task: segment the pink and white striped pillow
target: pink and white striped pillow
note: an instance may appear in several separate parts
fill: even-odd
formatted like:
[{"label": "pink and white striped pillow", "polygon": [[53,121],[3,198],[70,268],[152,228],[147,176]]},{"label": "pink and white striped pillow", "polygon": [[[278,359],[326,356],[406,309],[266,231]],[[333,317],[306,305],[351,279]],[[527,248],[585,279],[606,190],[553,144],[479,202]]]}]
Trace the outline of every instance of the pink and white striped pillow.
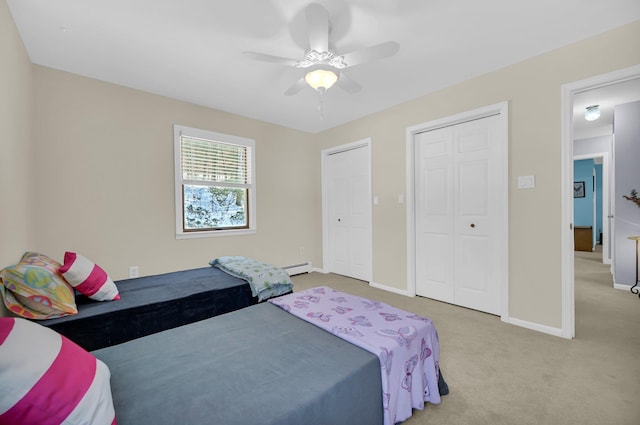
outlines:
[{"label": "pink and white striped pillow", "polygon": [[104,363],[65,337],[48,328],[25,319],[0,317],[0,381],[3,389],[0,393],[0,424],[23,425],[50,425],[71,424],[116,425],[116,421],[110,385],[110,371]]},{"label": "pink and white striped pillow", "polygon": [[98,301],[107,301],[120,299],[118,289],[113,281],[102,268],[81,255],[71,252],[65,252],[64,260],[64,264],[60,267],[59,271],[67,282],[77,290],[92,299]]}]

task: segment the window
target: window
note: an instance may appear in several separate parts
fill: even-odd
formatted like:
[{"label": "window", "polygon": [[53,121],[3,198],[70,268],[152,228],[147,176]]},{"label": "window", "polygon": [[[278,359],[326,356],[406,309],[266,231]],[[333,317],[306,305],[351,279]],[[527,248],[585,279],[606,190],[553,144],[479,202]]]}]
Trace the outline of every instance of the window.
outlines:
[{"label": "window", "polygon": [[177,238],[203,237],[230,234],[254,233],[256,228],[254,168],[255,161],[254,154],[255,141],[249,139],[181,126],[174,124],[175,179],[176,233]]}]

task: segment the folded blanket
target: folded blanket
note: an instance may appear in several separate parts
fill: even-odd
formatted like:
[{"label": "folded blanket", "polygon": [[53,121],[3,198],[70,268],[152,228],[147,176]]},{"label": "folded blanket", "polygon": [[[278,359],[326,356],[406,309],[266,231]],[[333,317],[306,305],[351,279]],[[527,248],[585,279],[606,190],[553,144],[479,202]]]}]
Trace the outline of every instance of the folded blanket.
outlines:
[{"label": "folded blanket", "polygon": [[292,292],[293,288],[293,284],[287,272],[283,269],[277,266],[270,264],[261,262],[251,258],[240,256],[223,256],[210,261],[209,264],[231,275],[247,281],[250,285],[253,297],[257,296],[259,301]]},{"label": "folded blanket", "polygon": [[435,404],[441,403],[441,395],[449,392],[445,381],[440,378],[439,361],[440,349],[437,331],[430,319],[398,309],[386,304],[337,291],[329,287],[321,286],[283,296],[269,301],[301,319],[311,323],[349,342],[378,356],[380,361],[384,420],[385,425],[393,425],[411,417],[413,409],[423,410],[425,401]]}]

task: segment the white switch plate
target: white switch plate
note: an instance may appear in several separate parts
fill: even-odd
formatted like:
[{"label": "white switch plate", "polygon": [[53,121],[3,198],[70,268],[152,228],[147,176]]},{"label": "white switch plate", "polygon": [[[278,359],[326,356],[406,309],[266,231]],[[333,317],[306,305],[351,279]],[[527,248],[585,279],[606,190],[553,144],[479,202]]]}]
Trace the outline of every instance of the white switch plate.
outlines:
[{"label": "white switch plate", "polygon": [[518,176],[518,189],[527,189],[534,188],[535,186],[535,176],[531,175],[527,176]]}]

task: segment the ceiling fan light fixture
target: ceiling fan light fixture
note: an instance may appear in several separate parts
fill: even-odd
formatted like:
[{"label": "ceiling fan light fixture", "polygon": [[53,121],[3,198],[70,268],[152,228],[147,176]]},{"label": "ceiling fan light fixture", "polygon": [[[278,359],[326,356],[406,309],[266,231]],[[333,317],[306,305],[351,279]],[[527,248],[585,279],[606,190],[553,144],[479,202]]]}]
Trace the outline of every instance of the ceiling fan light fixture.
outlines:
[{"label": "ceiling fan light fixture", "polygon": [[333,86],[336,82],[338,78],[337,74],[329,70],[321,69],[316,69],[316,70],[308,72],[305,77],[307,84],[316,90],[326,90]]},{"label": "ceiling fan light fixture", "polygon": [[335,54],[334,53],[329,51],[319,52],[315,50],[310,50],[312,51],[307,52],[305,56],[305,59],[311,62],[317,63],[321,62],[328,61],[334,58]]},{"label": "ceiling fan light fixture", "polygon": [[321,4],[314,2],[304,8],[304,14],[306,19],[309,49],[300,60],[257,52],[245,51],[245,55],[252,59],[264,62],[279,64],[305,70],[302,78],[298,78],[283,94],[289,96],[296,94],[307,85],[322,93],[337,83],[341,89],[353,94],[361,90],[362,86],[349,78],[349,76],[341,70],[365,63],[394,56],[399,50],[399,44],[393,40],[351,51],[343,55],[339,55],[336,51],[332,51],[332,23],[327,9]]},{"label": "ceiling fan light fixture", "polygon": [[341,56],[336,56],[329,61],[329,65],[337,69],[343,69],[347,67],[347,65],[344,61],[344,58]]},{"label": "ceiling fan light fixture", "polygon": [[297,68],[308,68],[314,65],[314,62],[309,61],[305,59],[305,60],[298,61],[294,66]]},{"label": "ceiling fan light fixture", "polygon": [[585,113],[585,119],[588,121],[593,121],[599,118],[601,114],[601,112],[599,108],[599,105],[593,105],[588,107],[587,106]]}]

